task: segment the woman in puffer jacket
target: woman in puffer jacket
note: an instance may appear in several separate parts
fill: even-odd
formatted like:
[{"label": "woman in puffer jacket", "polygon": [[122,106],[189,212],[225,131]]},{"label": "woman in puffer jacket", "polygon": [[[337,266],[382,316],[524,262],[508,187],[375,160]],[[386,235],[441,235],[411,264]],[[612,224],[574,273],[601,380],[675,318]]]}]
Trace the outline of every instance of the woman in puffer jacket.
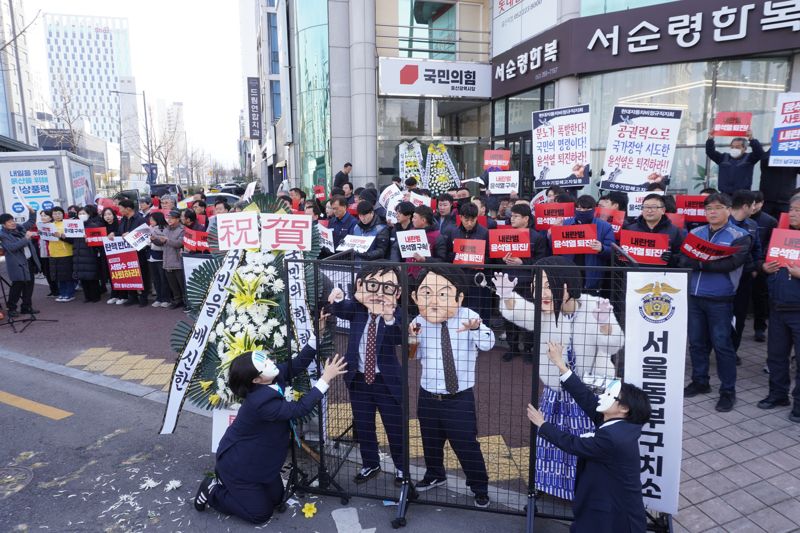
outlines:
[{"label": "woman in puffer jacket", "polygon": [[[99,248],[88,246],[84,237],[70,239],[73,249],[73,276],[81,283],[86,303],[99,302],[101,297],[100,274],[100,259]],[[78,218],[84,222],[84,228],[97,228],[103,226],[103,221],[99,218],[95,205],[88,205],[79,209]]]}]

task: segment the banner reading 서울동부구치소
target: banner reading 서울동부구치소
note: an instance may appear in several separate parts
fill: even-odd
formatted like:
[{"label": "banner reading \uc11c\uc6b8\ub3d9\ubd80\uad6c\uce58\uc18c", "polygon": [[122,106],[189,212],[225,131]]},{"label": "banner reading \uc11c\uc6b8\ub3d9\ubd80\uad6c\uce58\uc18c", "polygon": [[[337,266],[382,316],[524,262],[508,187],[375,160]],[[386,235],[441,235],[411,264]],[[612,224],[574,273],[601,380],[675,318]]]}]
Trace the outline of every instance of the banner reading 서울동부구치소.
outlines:
[{"label": "banner reading \uc11c\uc6b8\ub3d9\ubd80\uad6c\uce58\uc18c", "polygon": [[642,388],[650,400],[652,408],[650,421],[643,426],[639,442],[640,447],[642,494],[645,506],[652,510],[673,514],[677,513],[681,474],[684,372],[686,353],[688,315],[687,273],[651,271],[647,272],[627,272],[625,341],[626,355],[624,374],[625,381]]},{"label": "banner reading \uc11c\uc6b8\ub3d9\ubd80\uad6c\uce58\uc18c", "polygon": [[562,186],[581,186],[589,184],[590,146],[589,142],[590,122],[590,109],[588,104],[577,106],[532,112],[533,166],[536,188],[543,188],[555,185]]},{"label": "banner reading \uc11c\uc6b8\ub3d9\ubd80\uad6c\uce58\uc18c", "polygon": [[658,183],[667,186],[669,180],[682,113],[679,109],[615,106],[612,115],[612,123],[608,131],[606,154],[603,167],[604,173],[600,186],[601,189],[629,192],[646,190],[649,184]]},{"label": "banner reading \uc11c\uc6b8\ub3d9\ubd80\uad6c\uce58\uc18c", "polygon": [[800,166],[800,93],[783,93],[778,95],[778,100],[776,108],[769,161],[769,166],[782,167],[791,167]]}]

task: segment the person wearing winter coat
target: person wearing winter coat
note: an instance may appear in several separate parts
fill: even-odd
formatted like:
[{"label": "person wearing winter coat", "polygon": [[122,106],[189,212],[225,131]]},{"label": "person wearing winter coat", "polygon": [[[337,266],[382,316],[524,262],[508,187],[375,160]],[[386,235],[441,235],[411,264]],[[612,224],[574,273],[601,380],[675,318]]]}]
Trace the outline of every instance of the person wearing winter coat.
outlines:
[{"label": "person wearing winter coat", "polygon": [[[101,285],[109,284],[110,296],[112,296],[105,302],[110,305],[122,305],[127,300],[125,292],[114,290],[111,280],[107,259],[104,248],[100,247],[100,263],[101,268],[100,275]],[[119,221],[115,212],[112,208],[107,207],[102,210],[101,217],[102,225],[106,230],[107,239],[121,236],[119,229]]]},{"label": "person wearing winter coat", "polygon": [[[101,272],[99,258],[98,248],[88,246],[85,238],[69,238],[73,248],[73,276],[80,281],[84,295],[84,301],[88,303],[99,302],[101,298],[100,273]],[[78,210],[78,219],[84,222],[84,228],[97,228],[103,226],[103,222],[99,217],[95,206],[87,205]]]},{"label": "person wearing winter coat", "polygon": [[57,302],[69,302],[75,300],[75,279],[73,273],[73,246],[65,236],[64,231],[64,211],[61,207],[57,206],[52,209],[52,211],[57,240],[48,242],[48,250],[50,257],[50,273],[53,280],[58,283],[59,291],[59,296],[54,300]]},{"label": "person wearing winter coat", "polygon": [[36,211],[29,207],[29,218],[24,224],[20,225],[15,222],[13,215],[5,213],[0,216],[0,246],[4,250],[6,267],[11,285],[8,296],[8,313],[12,318],[18,316],[17,306],[21,298],[22,304],[20,310],[23,314],[30,314],[39,313],[32,306],[32,298],[35,274],[40,268],[37,255],[32,240],[34,235],[31,229],[35,223]]},{"label": "person wearing winter coat", "polygon": [[388,254],[390,241],[390,232],[388,226],[381,222],[374,209],[373,204],[366,200],[362,200],[357,206],[359,223],[352,229],[352,235],[359,237],[373,237],[374,239],[366,252],[355,252],[356,265],[360,264],[364,261],[373,261],[384,260]]},{"label": "person wearing winter coat", "polygon": [[[163,266],[164,247],[155,242],[161,238],[166,238],[165,231],[167,224],[166,220],[163,214],[159,212],[155,212],[150,214],[147,218],[151,231],[151,244],[149,248],[148,261],[148,265],[156,294],[156,299],[151,307],[169,307],[172,300],[171,293],[165,272]],[[152,237],[160,238],[154,240]]]}]

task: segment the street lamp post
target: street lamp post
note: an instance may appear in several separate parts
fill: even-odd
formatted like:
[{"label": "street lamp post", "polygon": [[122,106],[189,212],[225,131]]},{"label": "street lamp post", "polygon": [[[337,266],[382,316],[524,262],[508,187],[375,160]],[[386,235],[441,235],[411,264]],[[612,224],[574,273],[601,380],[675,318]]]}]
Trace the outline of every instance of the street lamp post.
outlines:
[{"label": "street lamp post", "polygon": [[148,171],[148,176],[149,178],[150,167],[153,158],[149,132],[148,110],[146,100],[146,95],[145,91],[140,92],[131,92],[115,90],[108,91],[111,93],[117,94],[118,98],[120,126],[120,153],[122,153],[122,132],[121,134],[122,127],[121,120],[122,122],[121,109],[121,95],[125,94],[137,96],[141,95],[143,98],[144,112],[145,124],[146,144]]}]

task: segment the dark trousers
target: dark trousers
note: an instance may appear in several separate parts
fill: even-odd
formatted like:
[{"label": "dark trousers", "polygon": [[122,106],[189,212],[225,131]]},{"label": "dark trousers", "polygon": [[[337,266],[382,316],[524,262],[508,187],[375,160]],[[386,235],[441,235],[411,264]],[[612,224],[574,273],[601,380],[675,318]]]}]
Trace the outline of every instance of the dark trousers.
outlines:
[{"label": "dark trousers", "polygon": [[751,297],[753,281],[751,272],[743,272],[734,298],[733,307],[735,324],[732,328],[732,337],[734,348],[738,352],[741,341],[749,308]]},{"label": "dark trousers", "polygon": [[176,270],[164,270],[165,274],[172,296],[172,304],[188,305],[188,301],[185,298],[185,283],[183,269],[178,269]]},{"label": "dark trousers", "polygon": [[765,331],[767,328],[767,319],[769,315],[769,301],[767,281],[767,275],[763,272],[759,272],[757,276],[753,281],[752,286],[752,299],[754,318],[754,331]]},{"label": "dark trousers", "polygon": [[399,398],[395,398],[384,382],[381,373],[376,373],[375,380],[371,386],[365,382],[363,373],[357,371],[349,387],[349,392],[353,416],[356,439],[359,444],[363,467],[372,468],[379,466],[380,462],[376,432],[376,412],[380,413],[388,437],[390,452],[396,469],[403,470],[403,425],[402,410]]},{"label": "dark trousers", "polygon": [[718,376],[721,382],[720,392],[735,392],[736,374],[736,356],[731,335],[731,323],[733,315],[733,302],[728,300],[715,300],[701,297],[689,296],[688,330],[690,355],[692,366],[692,380],[699,384],[709,384],[709,362],[710,352],[713,346],[716,355]]},{"label": "dark trousers", "polygon": [[149,263],[149,267],[152,280],[156,295],[156,301],[161,302],[171,302],[171,293],[164,269],[163,268],[163,261],[154,261]]},{"label": "dark trousers", "polygon": [[475,494],[488,494],[488,476],[485,464],[477,438],[477,422],[473,389],[471,388],[452,396],[438,396],[420,388],[418,400],[418,414],[426,467],[425,479],[446,479],[446,470],[444,464],[444,445],[448,440],[466,476],[467,484]]},{"label": "dark trousers", "polygon": [[143,290],[139,291],[134,290],[130,291],[125,291],[127,299],[141,303],[147,303],[151,288],[151,278],[147,260],[149,253],[149,248],[145,246],[145,248],[137,252],[138,260],[143,283]]},{"label": "dark trousers", "polygon": [[13,281],[9,290],[8,297],[8,310],[16,311],[17,305],[21,298],[21,309],[23,313],[32,310],[32,296],[34,288],[34,280],[36,271],[36,267],[33,259],[28,259],[28,266],[31,280],[27,281]]},{"label": "dark trousers", "polygon": [[84,293],[84,297],[86,302],[96,302],[100,301],[101,295],[101,289],[100,285],[99,280],[81,280],[80,282]]},{"label": "dark trousers", "polygon": [[[769,377],[769,395],[780,399],[788,395],[791,382],[790,371],[790,358],[793,346],[796,358],[800,353],[800,311],[781,311],[772,309],[769,316],[770,326],[768,333],[767,358],[767,365],[770,372]],[[796,365],[795,380],[795,386],[792,392],[795,407],[800,406],[800,365]]]},{"label": "dark trousers", "polygon": [[254,524],[261,524],[270,519],[275,508],[281,503],[284,490],[282,478],[278,476],[266,483],[258,483],[239,481],[232,478],[219,478],[223,484],[215,486],[210,495],[209,503],[211,507],[224,514],[233,515]]},{"label": "dark trousers", "polygon": [[46,258],[40,258],[41,270],[47,281],[50,290],[50,294],[55,295],[59,295],[59,290],[57,281],[51,279],[49,266],[50,266],[49,258],[45,257]]}]

